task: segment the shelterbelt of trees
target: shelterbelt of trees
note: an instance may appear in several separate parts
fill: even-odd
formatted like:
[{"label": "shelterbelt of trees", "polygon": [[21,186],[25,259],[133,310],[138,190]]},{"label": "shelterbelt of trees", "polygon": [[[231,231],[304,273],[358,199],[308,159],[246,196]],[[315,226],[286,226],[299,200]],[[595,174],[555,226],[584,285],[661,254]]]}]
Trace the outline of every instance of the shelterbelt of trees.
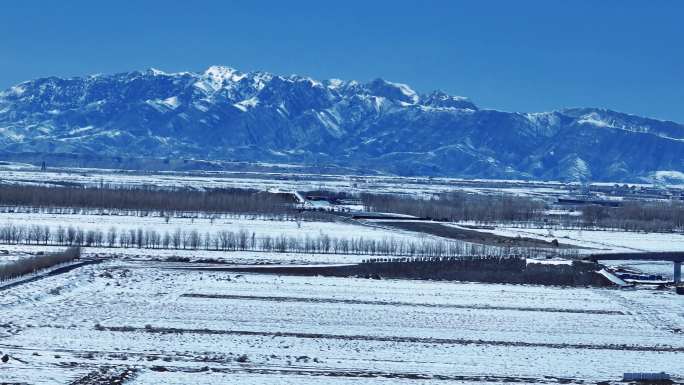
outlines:
[{"label": "shelterbelt of trees", "polygon": [[80,248],[76,247],[71,247],[63,252],[49,253],[30,256],[8,263],[0,264],[0,281],[2,281],[33,273],[40,270],[72,261],[80,257]]},{"label": "shelterbelt of trees", "polygon": [[529,257],[552,256],[577,256],[576,250],[571,249],[494,246],[438,238],[408,239],[388,237],[381,239],[330,236],[322,233],[314,236],[297,236],[258,234],[241,229],[237,231],[222,230],[202,233],[195,229],[191,230],[180,228],[170,231],[159,231],[147,228],[120,228],[112,227],[105,231],[98,229],[85,230],[74,226],[53,228],[45,225],[16,225],[9,223],[0,226],[0,244],[16,245],[21,244],[43,246],[93,247],[179,250],[234,251],[247,251],[289,253],[344,254],[380,256],[427,256],[431,257],[475,255],[517,255]]},{"label": "shelterbelt of trees", "polygon": [[590,205],[579,208],[581,215],[573,216],[550,216],[547,211],[550,207],[541,200],[528,197],[505,195],[486,195],[461,192],[450,192],[425,199],[385,194],[365,194],[361,196],[364,207],[369,211],[397,213],[453,222],[458,221],[472,221],[484,223],[533,222],[539,225],[557,225],[575,228],[601,228],[637,231],[680,232],[684,231],[684,202],[676,201],[628,201],[617,207],[606,207]]},{"label": "shelterbelt of trees", "polygon": [[528,198],[509,195],[499,195],[495,196],[487,195],[470,194],[463,192],[452,192],[434,196],[429,199],[423,199],[396,195],[382,194],[362,194],[361,199],[367,211],[390,212],[411,215],[423,218],[448,221],[477,221],[484,222],[507,221],[523,221],[540,219],[544,214],[545,206],[544,202]]},{"label": "shelterbelt of trees", "polygon": [[177,211],[229,212],[240,213],[284,213],[294,211],[293,198],[287,195],[248,189],[227,188],[205,189],[200,190],[191,188],[161,189],[150,187],[79,187],[75,186],[59,187],[27,185],[0,184],[0,204],[5,205],[46,207],[47,206],[144,210]]}]

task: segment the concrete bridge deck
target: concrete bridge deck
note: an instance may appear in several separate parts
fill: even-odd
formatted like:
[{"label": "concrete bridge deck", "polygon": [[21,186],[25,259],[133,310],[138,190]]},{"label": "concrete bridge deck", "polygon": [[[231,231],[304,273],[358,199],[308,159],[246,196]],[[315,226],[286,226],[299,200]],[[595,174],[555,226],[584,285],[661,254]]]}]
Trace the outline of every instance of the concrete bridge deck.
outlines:
[{"label": "concrete bridge deck", "polygon": [[636,252],[634,253],[617,253],[595,254],[590,255],[587,259],[595,261],[608,260],[626,260],[657,261],[672,261],[674,266],[674,282],[677,286],[681,281],[681,265],[684,260],[684,252]]}]

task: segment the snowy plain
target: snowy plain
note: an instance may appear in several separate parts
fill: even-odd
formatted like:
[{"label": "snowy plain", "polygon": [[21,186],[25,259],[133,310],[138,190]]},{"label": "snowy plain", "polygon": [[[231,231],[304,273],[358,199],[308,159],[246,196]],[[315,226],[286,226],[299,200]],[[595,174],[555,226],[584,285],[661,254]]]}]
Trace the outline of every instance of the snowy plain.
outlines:
[{"label": "snowy plain", "polygon": [[167,232],[172,233],[178,228],[188,232],[195,230],[202,234],[208,232],[213,233],[224,230],[235,232],[243,230],[258,237],[267,235],[273,237],[282,235],[296,237],[316,237],[320,235],[342,238],[362,238],[379,240],[392,237],[397,239],[402,238],[416,239],[420,235],[349,223],[321,221],[264,219],[250,216],[209,218],[205,216],[196,218],[171,217],[168,221],[163,216],[107,215],[27,213],[0,213],[0,224],[10,224],[27,226],[39,224],[54,229],[61,226],[65,228],[71,226],[80,228],[84,230],[100,230],[106,233],[112,226],[118,230],[133,229],[154,230],[161,233]]},{"label": "snowy plain", "polygon": [[[684,252],[684,233],[653,233],[605,230],[574,230],[508,227],[503,226],[492,229],[477,229],[481,231],[511,237],[529,237],[550,241],[557,238],[561,243],[582,247],[579,251],[580,254],[587,254],[645,252],[674,252],[679,251]],[[672,262],[664,261],[634,261],[608,260],[601,262],[609,266],[632,268],[647,274],[657,274],[672,280],[673,274],[673,267]]]},{"label": "snowy plain", "polygon": [[371,192],[376,193],[392,193],[424,196],[428,194],[457,191],[538,196],[559,195],[567,193],[569,185],[559,182],[552,182],[497,180],[471,180],[452,178],[403,177],[375,175],[345,175],[268,172],[219,172],[201,171],[184,173],[180,172],[137,173],[132,171],[93,169],[59,169],[43,172],[31,165],[19,166],[10,164],[6,166],[0,165],[0,182],[7,183],[46,185],[78,185],[94,187],[102,185],[123,186],[154,186],[164,188],[175,188],[182,187],[198,189],[219,188],[243,188],[276,191],[306,191],[323,189],[353,193]]},{"label": "snowy plain", "polygon": [[[185,270],[207,264],[156,261],[174,257],[239,264],[286,263],[356,263],[368,257],[358,255],[88,247],[83,250],[84,257],[109,256],[104,262],[0,290],[0,351],[13,357],[0,370],[0,383],[67,384],[105,367],[138,370],[130,384],[146,385],[159,384],[419,384],[590,383],[619,380],[625,371],[666,371],[684,382],[684,302],[671,291],[580,288],[347,278],[299,277]],[[367,191],[422,195],[456,189],[477,192],[501,192],[548,197],[567,191],[557,182],[531,184],[502,182],[503,188],[486,182],[439,179],[432,180],[386,177],[351,177],[255,173],[184,175],[169,174],[141,175],[126,173],[81,171],[48,173],[7,168],[0,171],[0,179],[14,183],[99,185],[105,183],[130,186],[152,184],[163,187],[244,187],[284,191],[326,188],[342,191]],[[423,240],[426,235],[353,223],[271,220],[254,217],[185,218],[154,216],[1,212],[0,224],[62,226],[92,230],[151,229],[163,233],[177,230],[207,232],[243,230],[261,236],[332,237]],[[643,251],[684,251],[684,235],[533,229],[502,227],[487,231],[511,237],[532,237],[585,247],[585,252]],[[63,247],[28,245],[0,245],[0,262],[32,252],[62,251]],[[633,265],[646,272],[671,272],[671,264]],[[568,263],[554,260],[544,263]]]},{"label": "snowy plain", "polygon": [[684,233],[652,233],[625,231],[601,230],[575,230],[513,227],[503,226],[498,226],[494,229],[478,229],[478,231],[486,232],[509,237],[530,237],[549,241],[557,238],[562,243],[588,248],[586,252],[594,253],[627,252],[684,251]]},{"label": "snowy plain", "polygon": [[[684,373],[684,335],[672,331],[684,327],[684,304],[671,292],[438,282],[283,276],[172,270],[157,262],[112,260],[13,288],[0,296],[5,322],[0,329],[0,349],[14,358],[0,371],[0,381],[39,384],[68,383],[104,365],[140,370],[132,384],[178,384],[192,377],[196,383],[278,384],[283,383],[448,383],[531,382],[560,383],[563,378],[573,382],[617,381],[624,371],[664,371],[675,374]],[[163,365],[165,372],[151,370]]]}]

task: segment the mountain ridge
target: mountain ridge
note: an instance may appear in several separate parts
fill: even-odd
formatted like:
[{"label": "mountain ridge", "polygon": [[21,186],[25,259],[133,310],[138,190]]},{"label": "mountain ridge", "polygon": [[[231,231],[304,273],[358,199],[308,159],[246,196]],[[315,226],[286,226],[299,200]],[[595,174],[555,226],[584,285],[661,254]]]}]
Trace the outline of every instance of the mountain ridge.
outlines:
[{"label": "mountain ridge", "polygon": [[84,158],[140,158],[191,159],[328,165],[397,174],[492,178],[628,181],[643,181],[658,175],[676,175],[684,171],[684,126],[674,122],[641,117],[600,108],[570,108],[538,113],[507,112],[480,108],[468,98],[439,91],[418,93],[405,84],[378,79],[365,83],[335,79],[320,80],[298,75],[281,76],[262,71],[242,72],[231,67],[211,66],[206,71],[168,73],[155,69],[71,78],[48,77],[23,82],[0,92],[0,156],[11,157],[17,154],[60,155]]}]

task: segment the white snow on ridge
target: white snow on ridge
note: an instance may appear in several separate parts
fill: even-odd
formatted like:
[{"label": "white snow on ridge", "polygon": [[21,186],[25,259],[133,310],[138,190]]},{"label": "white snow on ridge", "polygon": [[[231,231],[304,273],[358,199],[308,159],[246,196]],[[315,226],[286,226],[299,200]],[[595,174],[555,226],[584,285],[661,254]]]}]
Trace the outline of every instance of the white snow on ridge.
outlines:
[{"label": "white snow on ridge", "polygon": [[159,76],[168,75],[167,73],[161,70],[154,68],[150,68],[149,71],[151,73],[155,76]]},{"label": "white snow on ridge", "polygon": [[236,69],[230,67],[222,66],[210,66],[204,73],[205,76],[211,80],[216,84],[220,84],[227,80],[234,82],[237,82],[247,76]]},{"label": "white snow on ridge", "polygon": [[180,102],[176,96],[173,96],[163,100],[161,103],[172,109],[176,109],[179,105],[180,107]]},{"label": "white snow on ridge", "polygon": [[256,107],[259,103],[260,102],[258,98],[256,97],[252,97],[250,98],[234,104],[232,105],[234,106],[244,112],[245,112],[252,108]]},{"label": "white snow on ridge", "polygon": [[593,113],[586,114],[580,117],[576,123],[592,125],[597,127],[618,129],[630,132],[654,135],[666,139],[680,141],[684,141],[684,138],[678,138],[666,135],[662,133],[652,131],[651,127],[640,125],[641,126],[633,125],[617,124],[615,120],[605,118],[596,112],[591,112]]},{"label": "white snow on ridge", "polygon": [[333,78],[327,80],[327,87],[330,89],[334,90],[338,89],[344,85],[344,81],[340,80],[342,79]]},{"label": "white snow on ridge", "polygon": [[19,96],[23,95],[26,91],[26,88],[21,84],[20,84],[10,88],[10,90],[15,96]]},{"label": "white snow on ridge", "polygon": [[414,104],[418,103],[419,99],[419,97],[416,92],[407,85],[402,83],[397,83],[386,81],[389,84],[393,86],[398,88],[402,93],[403,94],[411,99],[413,103]]},{"label": "white snow on ridge", "polygon": [[233,68],[221,66],[211,66],[203,73],[199,75],[199,79],[193,84],[193,86],[200,89],[207,94],[212,94],[224,88],[230,88],[231,83],[236,83],[246,77],[247,75]]},{"label": "white snow on ridge", "polygon": [[385,103],[386,99],[385,97],[372,96],[372,101],[376,111],[379,113]]},{"label": "white snow on ridge", "polygon": [[340,128],[335,116],[326,110],[324,111],[314,111],[317,118],[328,130],[332,134],[337,137],[341,137],[343,132]]},{"label": "white snow on ridge", "polygon": [[613,122],[603,119],[601,116],[594,112],[584,115],[578,120],[578,124],[588,124],[593,125],[598,127],[617,128]]},{"label": "white snow on ridge", "polygon": [[174,96],[167,98],[162,100],[162,99],[147,100],[144,102],[154,108],[160,112],[165,112],[169,110],[175,110],[180,106],[180,102],[176,96]]}]

